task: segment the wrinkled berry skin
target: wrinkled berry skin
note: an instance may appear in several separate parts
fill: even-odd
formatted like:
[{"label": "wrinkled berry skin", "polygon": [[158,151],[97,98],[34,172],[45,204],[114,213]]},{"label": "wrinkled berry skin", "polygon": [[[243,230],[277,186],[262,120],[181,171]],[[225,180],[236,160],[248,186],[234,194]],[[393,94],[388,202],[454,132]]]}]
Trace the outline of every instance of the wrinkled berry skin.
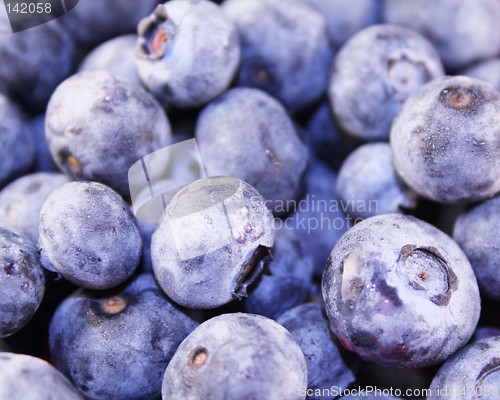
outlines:
[{"label": "wrinkled berry skin", "polygon": [[218,6],[207,0],[173,0],[158,6],[153,14],[141,21],[138,28],[139,38],[137,56],[137,63],[140,76],[145,85],[163,104],[183,108],[198,107],[207,103],[224,92],[229,86],[238,68],[240,57],[240,49],[237,31],[234,25]]},{"label": "wrinkled berry skin", "polygon": [[248,88],[234,88],[210,104],[201,113],[196,124],[196,138],[207,175],[212,176],[221,175],[234,176],[245,181],[256,188],[269,203],[275,214],[287,213],[287,201],[297,199],[303,192],[303,175],[306,169],[309,157],[307,149],[298,136],[292,121],[281,104],[262,90]]},{"label": "wrinkled berry skin", "polygon": [[345,43],[339,52],[334,64],[329,89],[329,95],[336,120],[345,131],[355,137],[367,140],[387,140],[393,120],[400,110],[403,103],[418,87],[435,78],[443,75],[444,71],[437,53],[430,43],[422,36],[406,28],[392,25],[375,25],[362,30]]},{"label": "wrinkled berry skin", "polygon": [[494,198],[486,201],[461,214],[456,221],[453,232],[453,237],[463,250],[467,256],[474,270],[478,283],[484,294],[493,299],[500,300],[500,277],[498,273],[500,269],[500,260],[499,256],[500,244],[500,235],[497,233],[500,225],[500,194]]},{"label": "wrinkled berry skin", "polygon": [[37,310],[43,297],[45,288],[45,281],[42,268],[39,259],[39,255],[36,248],[28,239],[3,228],[0,229],[0,338],[9,336],[23,328],[31,319]]},{"label": "wrinkled berry skin", "polygon": [[62,24],[75,41],[86,47],[93,47],[107,40],[120,35],[135,32],[137,25],[141,19],[149,14],[159,2],[159,0],[143,0],[139,1],[113,0],[87,1],[85,0],[80,2],[60,19]]},{"label": "wrinkled berry skin", "polygon": [[367,219],[355,225],[337,242],[326,265],[322,283],[322,292],[331,329],[339,338],[344,347],[354,351],[362,358],[385,366],[400,369],[417,368],[438,364],[466,344],[474,332],[480,313],[480,299],[476,280],[469,262],[459,246],[449,237],[431,225],[411,217],[394,214],[387,214]]},{"label": "wrinkled berry skin", "polygon": [[108,185],[125,196],[129,196],[128,170],[140,158],[169,144],[171,139],[171,134],[169,122],[163,110],[154,98],[141,87],[121,77],[113,75],[105,71],[88,71],[71,76],[59,86],[50,99],[46,115],[46,136],[52,156],[59,168],[73,178],[97,181]]},{"label": "wrinkled berry skin", "polygon": [[0,189],[5,185],[22,174],[27,172],[34,160],[35,153],[34,142],[33,138],[26,120],[17,107],[7,97],[0,93],[0,143],[2,144],[0,162]]},{"label": "wrinkled berry skin", "polygon": [[55,270],[69,281],[81,287],[91,289],[106,289],[117,285],[130,277],[139,263],[142,249],[142,240],[134,218],[127,205],[119,195],[107,186],[94,182],[71,182],[61,186],[50,194],[41,209],[39,223],[39,245],[42,250],[42,263],[47,269]]},{"label": "wrinkled berry skin", "polygon": [[138,36],[134,34],[128,34],[113,38],[103,43],[88,53],[79,66],[79,72],[95,70],[105,70],[115,75],[118,75],[126,78],[138,85],[142,84],[138,73],[136,61],[136,45]]},{"label": "wrinkled berry skin", "polygon": [[[294,307],[280,316],[276,321],[290,332],[301,348],[306,358],[308,374],[308,389],[328,389],[334,386],[341,388],[347,388],[355,379],[354,374],[344,362],[331,333],[328,323],[322,307],[319,303],[309,303]],[[312,396],[307,397],[314,400],[327,398],[327,396]]]},{"label": "wrinkled berry skin", "polygon": [[499,398],[500,394],[500,375],[498,371],[500,363],[499,359],[500,349],[500,336],[498,336],[478,341],[471,344],[455,354],[443,364],[432,381],[427,399],[466,400],[481,398],[494,399]]},{"label": "wrinkled berry skin", "polygon": [[220,315],[205,322],[192,332],[180,345],[165,372],[162,389],[162,400],[219,400],[252,399],[294,400],[304,399],[307,386],[307,368],[303,353],[289,332],[276,322],[260,315],[237,313]]},{"label": "wrinkled berry skin", "polygon": [[29,29],[12,34],[5,7],[0,7],[0,68],[0,91],[22,103],[23,108],[33,113],[38,113],[44,110],[48,100],[58,84],[71,74],[75,52],[75,46],[69,35],[60,25],[58,21],[54,21]]},{"label": "wrinkled berry skin", "polygon": [[19,234],[26,236],[35,244],[38,242],[39,232],[38,222],[40,211],[44,203],[52,191],[64,184],[70,181],[64,174],[58,173],[49,173],[41,172],[39,173],[29,174],[17,179],[4,188],[0,193],[0,226],[7,228]]},{"label": "wrinkled berry skin", "polygon": [[152,236],[151,253],[154,273],[159,284],[169,297],[180,305],[190,308],[208,309],[218,307],[235,299],[247,296],[247,288],[262,272],[263,264],[269,257],[269,252],[274,243],[274,235],[272,215],[266,206],[264,200],[254,188],[244,182],[232,177],[212,177],[195,181],[178,192],[172,199],[165,210],[158,226]]},{"label": "wrinkled berry skin", "polygon": [[443,62],[447,69],[454,70],[465,67],[475,61],[490,57],[497,56],[500,45],[500,3],[496,0],[421,0],[417,1],[409,0],[384,0],[383,20],[387,23],[401,25],[418,32],[425,36],[436,48]]},{"label": "wrinkled berry skin", "polygon": [[461,75],[464,75],[483,80],[493,85],[496,89],[500,91],[500,57],[489,59],[477,63],[470,67],[462,71]]},{"label": "wrinkled berry skin", "polygon": [[348,214],[356,218],[366,218],[377,215],[392,213],[401,213],[405,210],[415,208],[417,199],[417,195],[404,184],[397,176],[392,163],[392,154],[390,145],[386,143],[372,143],[361,146],[349,155],[340,168],[336,188],[337,195],[346,205],[351,204],[347,209]]},{"label": "wrinkled berry skin", "polygon": [[82,396],[58,370],[44,360],[28,355],[3,352],[0,355],[0,400],[7,400],[83,400]]},{"label": "wrinkled berry skin", "polygon": [[445,203],[460,203],[473,202],[493,196],[500,190],[500,106],[500,93],[487,83],[473,78],[459,76],[438,78],[422,87],[407,100],[392,127],[390,139],[394,163],[398,175],[416,192],[432,200]]},{"label": "wrinkled berry skin", "polygon": [[245,301],[245,311],[269,317],[275,319],[284,312],[306,301],[309,294],[312,278],[313,269],[312,258],[307,254],[307,250],[294,231],[283,226],[276,230],[275,244],[273,248],[273,259],[269,263],[266,270],[262,273],[254,288]]},{"label": "wrinkled berry skin", "polygon": [[193,320],[174,306],[164,295],[156,283],[152,275],[146,274],[140,276],[119,291],[100,293],[79,290],[62,302],[57,309],[51,321],[49,332],[49,342],[51,355],[57,368],[67,376],[88,399],[97,400],[133,400],[158,398],[160,394],[162,377],[167,365],[181,341],[198,325]]},{"label": "wrinkled berry skin", "polygon": [[297,111],[313,103],[323,94],[327,85],[329,73],[334,52],[328,40],[328,32],[325,20],[315,9],[300,1],[263,0],[225,0],[222,5],[225,12],[235,23],[239,33],[241,45],[241,64],[238,80],[238,86],[256,87],[265,91],[277,98],[291,111]]}]

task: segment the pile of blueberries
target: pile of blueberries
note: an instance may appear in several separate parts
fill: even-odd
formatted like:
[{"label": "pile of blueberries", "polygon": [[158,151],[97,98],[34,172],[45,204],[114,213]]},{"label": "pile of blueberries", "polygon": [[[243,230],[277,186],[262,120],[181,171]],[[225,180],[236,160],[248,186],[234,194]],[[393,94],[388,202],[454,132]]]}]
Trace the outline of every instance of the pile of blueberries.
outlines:
[{"label": "pile of blueberries", "polygon": [[[500,165],[500,0],[169,0],[82,0],[61,18],[12,34],[6,9],[0,7],[0,400],[147,400],[281,400],[355,398],[500,399],[500,387]],[[135,216],[129,186],[131,165],[158,150],[194,137],[207,177],[177,188],[174,196],[163,204],[162,219],[151,223]],[[150,171],[150,188],[159,171]]]}]

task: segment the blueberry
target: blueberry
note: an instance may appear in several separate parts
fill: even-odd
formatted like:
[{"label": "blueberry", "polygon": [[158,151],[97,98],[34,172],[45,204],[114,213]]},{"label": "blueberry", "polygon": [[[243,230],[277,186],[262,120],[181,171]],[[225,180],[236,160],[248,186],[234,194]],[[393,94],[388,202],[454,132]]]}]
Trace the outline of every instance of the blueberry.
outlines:
[{"label": "blueberry", "polygon": [[[314,393],[315,390],[329,389],[333,387],[346,388],[355,380],[353,373],[344,361],[331,333],[326,316],[323,313],[323,309],[321,305],[317,303],[311,303],[298,306],[286,312],[276,320],[290,332],[301,348],[306,358],[308,374],[308,391]],[[313,399],[320,399],[328,397],[309,395],[308,398]]]},{"label": "blueberry", "polygon": [[401,369],[423,367],[440,363],[469,341],[479,320],[480,300],[476,280],[469,262],[457,244],[449,237],[431,225],[411,217],[394,214],[386,214],[364,220],[353,227],[337,242],[326,265],[322,283],[324,301],[331,328],[345,347],[356,352],[362,358],[389,367]]},{"label": "blueberry", "polygon": [[57,20],[21,32],[11,33],[5,7],[0,7],[0,48],[0,91],[22,102],[23,107],[31,112],[37,113],[43,111],[51,94],[58,84],[71,74],[75,52],[74,44],[67,32],[63,30]]},{"label": "blueberry", "polygon": [[275,243],[273,249],[273,259],[269,262],[267,271],[262,274],[245,302],[245,311],[262,315],[275,319],[284,312],[306,301],[310,290],[313,268],[312,257],[307,254],[307,250],[296,233],[282,225],[276,232]]},{"label": "blueberry", "polygon": [[240,56],[240,50],[237,32],[233,23],[225,16],[220,7],[206,0],[173,0],[158,6],[153,14],[142,20],[138,27],[139,37],[137,57],[137,63],[140,76],[147,88],[164,104],[184,108],[197,107],[207,103],[224,92],[229,86],[238,67]]},{"label": "blueberry", "polygon": [[445,65],[448,69],[455,70],[466,66],[480,59],[497,56],[500,45],[500,3],[496,0],[421,0],[417,1],[409,0],[385,0],[383,18],[385,22],[404,26],[414,30],[425,36],[433,43]]},{"label": "blueberry", "polygon": [[493,85],[496,89],[500,91],[500,57],[497,57],[481,61],[462,71],[461,75],[464,75],[483,80]]},{"label": "blueberry", "polygon": [[34,140],[35,156],[34,172],[54,172],[58,171],[56,166],[52,158],[45,135],[45,114],[40,114],[31,120],[30,125]]},{"label": "blueberry", "polygon": [[83,400],[82,396],[60,372],[44,360],[28,355],[3,352],[0,355],[0,399],[5,400],[40,400],[44,399],[57,400]]},{"label": "blueberry", "polygon": [[43,297],[45,288],[45,280],[36,247],[27,239],[1,227],[0,229],[0,338],[9,336],[23,328],[31,319],[37,310]]},{"label": "blueberry", "polygon": [[469,210],[462,213],[457,220],[454,227],[453,237],[463,250],[467,256],[474,270],[480,288],[486,296],[495,300],[500,300],[500,278],[498,272],[500,269],[500,260],[499,256],[500,242],[499,228],[500,224],[500,194],[495,197],[480,204],[475,206]]},{"label": "blueberry", "polygon": [[303,353],[288,331],[272,320],[258,315],[238,313],[220,315],[205,322],[192,332],[180,345],[168,366],[163,379],[162,398],[172,400],[182,399],[201,400],[266,399],[281,400],[304,399],[307,385],[307,368]]},{"label": "blueberry", "polygon": [[318,100],[325,91],[334,51],[329,44],[327,27],[324,17],[313,8],[299,1],[290,2],[277,0],[226,0],[222,6],[231,19],[235,22],[240,36],[242,54],[241,65],[237,85],[260,88],[277,98],[291,111],[302,109]]},{"label": "blueberry", "polygon": [[9,182],[22,174],[27,172],[33,162],[35,154],[33,138],[25,117],[9,98],[0,93],[0,143],[2,144],[0,162],[0,189]]},{"label": "blueberry", "polygon": [[264,200],[255,189],[248,184],[233,177],[213,177],[195,181],[178,192],[168,205],[152,238],[151,251],[154,273],[160,285],[169,297],[179,304],[191,308],[209,309],[223,305],[235,299],[247,296],[247,288],[260,274],[274,242],[273,222],[271,213],[266,207]]},{"label": "blueberry", "polygon": [[141,87],[127,80],[104,71],[90,71],[80,73],[69,78],[60,85],[51,97],[47,110],[46,125],[46,136],[52,156],[59,167],[67,174],[74,178],[98,181],[107,184],[124,195],[129,196],[128,170],[136,161],[150,153],[169,144],[171,136],[169,122],[163,110],[156,100]]},{"label": "blueberry", "polygon": [[127,205],[119,195],[107,186],[93,182],[72,182],[62,185],[51,193],[41,209],[39,223],[39,241],[42,252],[43,266],[56,271],[69,281],[81,287],[92,289],[106,289],[117,285],[131,276],[140,261],[142,246],[142,240],[134,218]]},{"label": "blueberry", "polygon": [[14,181],[4,188],[0,193],[0,225],[27,237],[35,244],[38,242],[39,233],[38,220],[41,209],[45,201],[51,192],[63,184],[70,181],[65,175],[58,173],[51,173],[41,172],[26,175]]},{"label": "blueberry", "polygon": [[257,89],[245,88],[237,88],[229,91],[204,109],[197,120],[196,137],[207,175],[225,175],[238,177],[256,188],[269,203],[275,214],[282,214],[288,212],[288,201],[297,199],[303,192],[303,175],[306,169],[309,155],[306,147],[300,140],[292,121],[280,103],[267,94]]},{"label": "blueberry", "polygon": [[128,34],[113,38],[103,43],[88,53],[79,66],[79,71],[105,70],[113,74],[127,78],[136,84],[140,85],[141,81],[138,72],[136,62],[136,45],[138,36],[134,34]]},{"label": "blueberry", "polygon": [[336,188],[337,195],[345,204],[349,215],[355,218],[366,218],[377,215],[391,213],[401,213],[405,210],[415,208],[418,196],[404,184],[398,177],[393,167],[391,147],[388,143],[370,143],[362,146],[355,150],[344,162],[339,172]]},{"label": "blueberry", "polygon": [[57,368],[67,376],[88,399],[98,400],[112,400],[148,399],[157,398],[160,394],[162,377],[167,365],[181,341],[198,325],[167,299],[157,285],[152,275],[145,274],[139,276],[125,287],[116,291],[101,293],[79,290],[62,302],[58,307],[50,324],[49,336],[50,352]]},{"label": "blueberry", "polygon": [[122,1],[108,0],[94,1],[82,0],[72,9],[60,19],[69,34],[80,44],[87,47],[91,47],[99,44],[107,40],[120,35],[134,32],[140,20],[151,12],[160,0]]},{"label": "blueberry", "polygon": [[391,125],[406,99],[421,85],[443,74],[443,69],[437,53],[429,42],[417,33],[402,27],[387,25],[376,25],[364,29],[347,41],[339,52],[334,64],[329,90],[329,94],[333,111],[340,126],[353,136],[367,140],[387,140]]},{"label": "blueberry", "polygon": [[500,351],[500,336],[484,339],[469,345],[455,354],[445,362],[438,372],[430,385],[428,399],[437,399],[454,400],[483,398],[492,399],[500,398],[500,376],[499,372],[500,361],[499,357]]},{"label": "blueberry", "polygon": [[500,120],[500,93],[487,83],[473,78],[459,76],[438,78],[422,87],[407,100],[392,127],[390,139],[396,171],[410,187],[418,193],[432,200],[445,203],[472,202],[494,196],[500,189],[500,156],[498,144]]},{"label": "blueberry", "polygon": [[350,221],[344,214],[342,207],[335,193],[336,175],[330,168],[320,162],[313,160],[306,176],[307,185],[306,194],[297,204],[295,212],[284,220],[284,225],[289,228],[294,229],[310,255],[313,257],[315,275],[320,277],[332,248],[340,237],[350,226]]}]

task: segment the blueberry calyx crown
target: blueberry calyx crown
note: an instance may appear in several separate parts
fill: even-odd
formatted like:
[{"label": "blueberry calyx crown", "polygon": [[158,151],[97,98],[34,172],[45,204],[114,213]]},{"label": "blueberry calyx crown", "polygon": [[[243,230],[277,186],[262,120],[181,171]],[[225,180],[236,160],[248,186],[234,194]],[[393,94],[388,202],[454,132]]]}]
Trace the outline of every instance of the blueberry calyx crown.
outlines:
[{"label": "blueberry calyx crown", "polygon": [[460,111],[467,111],[472,112],[476,110],[479,105],[479,96],[472,89],[459,86],[452,86],[442,90],[439,96],[439,100],[445,107]]},{"label": "blueberry calyx crown", "polygon": [[188,358],[188,364],[190,368],[194,369],[198,369],[202,367],[206,363],[208,356],[208,352],[206,348],[202,346],[197,346],[189,353]]},{"label": "blueberry calyx crown", "polygon": [[162,24],[168,20],[168,16],[164,4],[159,4],[151,16],[146,17],[141,20],[138,26],[138,32],[139,38],[138,42],[137,55],[138,59],[153,60],[157,60],[162,59],[166,51],[167,45],[171,39],[171,38],[164,26]]},{"label": "blueberry calyx crown", "polygon": [[118,314],[125,310],[127,308],[128,304],[127,300],[122,296],[117,295],[115,296],[109,297],[103,300],[101,304],[102,311],[107,314],[113,315]]},{"label": "blueberry calyx crown", "polygon": [[[488,381],[492,374],[496,373],[500,371],[500,358],[494,358],[489,361],[481,371],[476,379],[475,387],[478,389],[484,384],[487,379]],[[475,392],[480,393],[480,390]]]}]

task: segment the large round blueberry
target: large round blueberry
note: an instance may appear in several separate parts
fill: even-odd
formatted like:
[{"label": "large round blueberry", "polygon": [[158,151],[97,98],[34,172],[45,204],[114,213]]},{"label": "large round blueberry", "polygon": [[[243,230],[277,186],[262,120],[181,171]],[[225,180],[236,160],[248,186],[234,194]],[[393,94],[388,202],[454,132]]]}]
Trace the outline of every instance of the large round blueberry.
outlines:
[{"label": "large round blueberry", "polygon": [[0,141],[1,145],[0,150],[0,188],[23,173],[27,172],[34,160],[35,153],[34,140],[30,131],[26,118],[22,115],[20,111],[9,98],[0,93]]},{"label": "large round blueberry", "polygon": [[0,193],[0,225],[27,237],[35,244],[38,242],[39,232],[38,220],[41,209],[44,203],[52,191],[64,184],[69,182],[69,179],[64,175],[60,173],[52,173],[40,172],[26,175],[9,184]]},{"label": "large round blueberry", "polygon": [[303,175],[306,169],[308,160],[308,151],[298,136],[292,121],[281,104],[269,95],[257,89],[237,88],[231,90],[205,108],[197,119],[196,136],[202,159],[208,175],[224,175],[238,177],[253,186],[262,194],[276,214],[288,212],[288,201],[294,200],[303,193]]},{"label": "large round blueberry", "polygon": [[487,83],[470,77],[457,76],[438,78],[423,86],[407,100],[392,127],[390,138],[394,163],[397,172],[410,187],[420,194],[430,199],[446,203],[471,202],[494,196],[500,189],[500,140],[500,93]]},{"label": "large round blueberry", "polygon": [[333,387],[346,389],[355,379],[352,371],[345,363],[339,350],[329,327],[327,318],[323,313],[323,307],[318,303],[307,303],[291,309],[280,316],[277,321],[290,332],[301,348],[306,358],[308,373],[308,391],[312,391],[313,395],[308,396],[308,399],[322,399],[327,397],[314,395],[315,391],[324,389],[327,390]]},{"label": "large round blueberry", "polygon": [[155,99],[141,87],[128,80],[105,71],[90,71],[77,74],[64,81],[53,94],[48,105],[46,121],[46,136],[53,159],[62,171],[74,178],[96,181],[107,184],[125,196],[129,196],[128,172],[130,167],[142,157],[169,144],[171,138],[170,125],[164,111]]},{"label": "large round blueberry", "polygon": [[142,239],[134,218],[127,205],[119,195],[107,186],[94,182],[71,182],[63,185],[51,193],[41,209],[39,223],[39,241],[42,252],[42,261],[45,267],[54,269],[69,281],[81,287],[92,289],[106,289],[117,285],[130,277],[139,263],[142,249]]},{"label": "large round blueberry", "polygon": [[393,167],[391,146],[387,143],[373,143],[363,145],[350,154],[340,168],[336,188],[337,195],[344,204],[347,213],[356,218],[366,218],[377,215],[391,213],[400,213],[404,210],[415,208],[418,196],[404,184],[397,175]]},{"label": "large round blueberry", "polygon": [[269,93],[281,101],[288,109],[295,111],[310,105],[320,97],[326,90],[333,54],[329,41],[327,26],[325,20],[319,12],[301,1],[263,0],[226,0],[223,4],[223,9],[235,23],[240,36],[242,56],[238,82],[239,86],[246,86],[259,88]]},{"label": "large round blueberry", "polygon": [[37,310],[43,297],[45,288],[45,281],[37,249],[29,240],[10,231],[0,228],[0,338],[9,336],[24,327],[31,319]]},{"label": "large round blueberry", "polygon": [[0,400],[83,400],[83,397],[59,371],[44,360],[29,355],[0,352]]},{"label": "large round blueberry", "polygon": [[383,140],[388,138],[391,125],[406,99],[421,85],[443,74],[443,69],[437,53],[429,42],[419,34],[406,28],[390,25],[377,25],[362,30],[345,43],[338,54],[334,64],[329,90],[333,111],[340,126],[353,136],[368,140]]},{"label": "large round blueberry", "polygon": [[437,364],[445,360],[468,341],[473,333],[479,318],[480,300],[476,279],[469,262],[459,246],[449,237],[431,225],[411,217],[394,214],[387,214],[366,219],[353,227],[337,242],[326,265],[322,283],[324,301],[331,328],[346,348],[354,351],[363,358],[392,368],[415,368]]},{"label": "large round blueberry", "polygon": [[81,290],[76,292],[61,303],[54,314],[50,325],[49,338],[51,355],[57,368],[67,376],[84,395],[87,399],[98,400],[143,400],[156,398],[160,396],[162,376],[177,347],[182,341],[197,325],[193,320],[173,305],[164,295],[156,283],[152,275],[139,275],[132,283],[121,290],[99,294]]},{"label": "large round blueberry", "polygon": [[247,399],[298,400],[305,399],[307,384],[307,368],[305,358],[300,348],[288,331],[272,320],[262,316],[251,314],[236,313],[220,315],[205,322],[192,332],[180,345],[168,366],[163,379],[162,400],[224,400]]},{"label": "large round blueberry", "polygon": [[274,242],[273,218],[264,200],[254,188],[244,182],[232,177],[212,177],[193,182],[177,193],[168,205],[152,238],[151,251],[154,273],[160,285],[170,298],[181,305],[192,308],[214,308],[227,303],[235,299],[247,296],[247,286],[253,282],[261,272],[265,261],[269,258],[270,250]]},{"label": "large round blueberry", "polygon": [[454,400],[489,399],[500,399],[500,335],[473,343],[458,352],[445,362],[445,364],[441,367],[431,383],[429,390],[428,400],[437,399]]},{"label": "large round blueberry", "polygon": [[162,103],[179,107],[196,107],[207,103],[224,92],[229,86],[239,65],[240,49],[237,31],[234,25],[218,6],[207,0],[173,0],[158,6],[153,14],[143,19],[138,27],[139,37],[137,57],[137,63],[140,76],[145,85]]},{"label": "large round blueberry", "polygon": [[454,238],[464,251],[472,265],[480,287],[486,296],[496,300],[500,300],[500,237],[499,233],[500,221],[500,194],[496,197],[476,206],[469,210],[462,213],[456,221],[453,233]]}]

